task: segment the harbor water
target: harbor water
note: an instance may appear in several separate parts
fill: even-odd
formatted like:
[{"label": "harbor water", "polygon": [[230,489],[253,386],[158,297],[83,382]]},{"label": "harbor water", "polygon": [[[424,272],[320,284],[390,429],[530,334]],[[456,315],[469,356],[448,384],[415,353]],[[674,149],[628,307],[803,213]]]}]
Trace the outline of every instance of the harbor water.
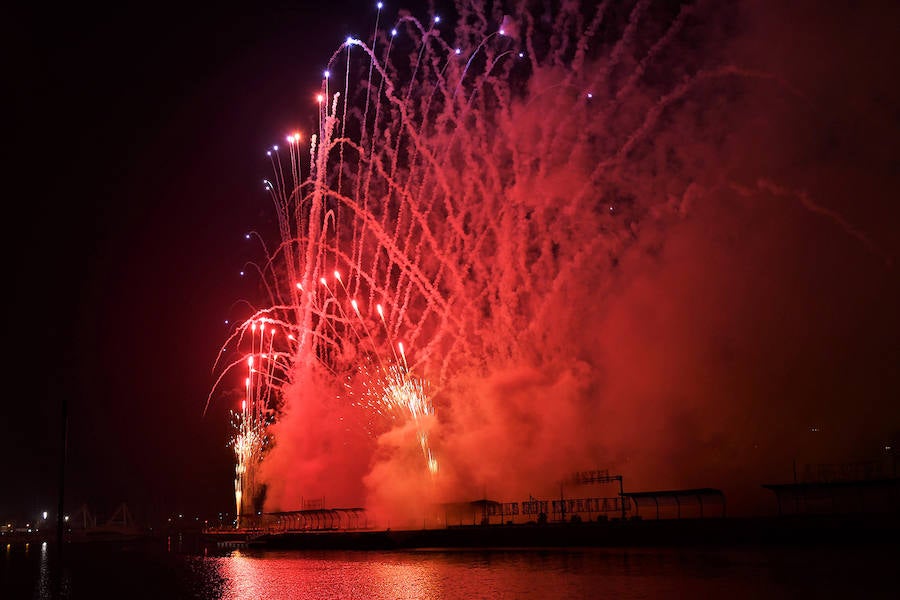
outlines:
[{"label": "harbor water", "polygon": [[226,548],[199,544],[195,540],[171,539],[131,545],[107,544],[66,545],[61,561],[51,543],[5,544],[0,559],[0,598],[9,599],[178,598],[280,600],[330,598],[380,600],[444,598],[450,599],[657,598],[766,598],[897,598],[899,557],[896,546],[756,547],[458,549],[430,549],[391,551],[280,551],[249,548]]}]

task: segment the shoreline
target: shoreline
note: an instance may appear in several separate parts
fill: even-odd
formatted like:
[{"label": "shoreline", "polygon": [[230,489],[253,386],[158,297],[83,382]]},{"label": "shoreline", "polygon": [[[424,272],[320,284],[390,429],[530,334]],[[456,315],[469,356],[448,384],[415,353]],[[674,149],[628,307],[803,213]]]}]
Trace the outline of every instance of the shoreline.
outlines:
[{"label": "shoreline", "polygon": [[[719,548],[749,546],[885,546],[900,550],[900,513],[875,515],[800,515],[761,517],[726,517],[643,520],[639,519],[573,523],[568,522],[474,525],[460,525],[429,529],[352,529],[273,531],[249,530],[175,530],[93,536],[67,534],[64,541],[65,547],[100,546],[109,547],[172,543],[190,539],[208,548],[278,550],[365,550],[480,549],[693,547]],[[48,530],[37,534],[0,536],[3,545],[56,545],[56,535]]]},{"label": "shoreline", "polygon": [[613,520],[602,522],[452,526],[445,528],[409,530],[346,530],[259,532],[226,531],[201,533],[201,539],[222,548],[234,547],[239,548],[322,550],[389,550],[443,548],[473,548],[606,547],[763,546],[876,544],[900,546],[900,515],[828,515],[821,516],[738,517],[656,520]]}]

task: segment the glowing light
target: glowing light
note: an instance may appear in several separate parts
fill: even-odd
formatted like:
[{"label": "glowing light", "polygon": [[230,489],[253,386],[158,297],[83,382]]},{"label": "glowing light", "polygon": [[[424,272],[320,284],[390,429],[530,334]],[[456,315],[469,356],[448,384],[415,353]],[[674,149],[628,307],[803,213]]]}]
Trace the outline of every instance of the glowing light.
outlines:
[{"label": "glowing light", "polygon": [[[247,274],[260,277],[261,298],[253,299],[251,314],[230,328],[228,343],[237,358],[221,357],[222,387],[234,384],[233,368],[251,370],[241,414],[232,416],[237,521],[254,510],[263,482],[256,479],[271,434],[267,428],[289,402],[305,402],[304,394],[284,394],[307,381],[323,382],[314,390],[369,410],[364,427],[373,435],[411,420],[428,474],[439,473],[428,435],[434,410],[424,372],[455,402],[460,379],[494,360],[543,355],[532,340],[555,337],[554,324],[540,321],[559,304],[558,285],[599,249],[622,247],[625,225],[598,210],[594,192],[572,190],[572,210],[544,218],[542,200],[531,197],[522,182],[534,182],[539,190],[551,187],[542,176],[562,164],[582,181],[626,188],[620,174],[629,171],[635,144],[644,142],[659,126],[656,114],[674,112],[683,87],[643,90],[641,57],[622,62],[610,78],[585,51],[593,34],[556,31],[555,35],[581,37],[528,55],[535,74],[570,82],[599,81],[613,90],[621,79],[625,93],[650,91],[659,100],[635,130],[629,123],[607,128],[617,110],[592,111],[589,119],[577,108],[593,98],[592,91],[577,87],[573,94],[532,94],[529,85],[514,93],[502,70],[526,55],[501,36],[521,37],[523,49],[532,34],[504,18],[495,34],[461,24],[468,62],[446,59],[462,53],[462,47],[425,43],[418,34],[407,41],[417,51],[348,53],[348,86],[331,94],[329,70],[322,71],[326,83],[318,95],[319,129],[310,138],[309,154],[297,152],[270,160],[277,179],[263,181],[274,201],[280,240],[260,239],[263,256]],[[527,94],[528,118],[545,120],[532,140],[522,136],[508,102],[481,102],[482,98],[508,98]],[[580,128],[579,144],[551,143]],[[603,230],[589,249],[578,232]],[[572,157],[597,154],[587,173]],[[364,87],[351,83],[364,68],[373,67]],[[548,231],[568,234],[547,251]],[[417,32],[428,28],[411,17],[402,18]],[[529,158],[493,164],[492,155]],[[269,319],[271,336],[260,335],[262,318]],[[530,71],[516,74],[515,82],[529,84]],[[634,62],[637,76],[617,77]],[[324,273],[333,273],[337,284],[330,288]],[[289,145],[299,142],[299,132],[287,136]],[[627,51],[631,39],[612,46]],[[343,45],[362,43],[348,35]],[[284,335],[274,336],[276,322]]]},{"label": "glowing light", "polygon": [[368,397],[371,404],[379,412],[390,415],[393,419],[411,420],[416,427],[416,435],[423,454],[426,468],[431,475],[435,475],[439,467],[430,447],[424,419],[433,414],[434,409],[429,396],[426,382],[412,375],[405,366],[394,365],[386,372],[372,380],[368,389]]}]

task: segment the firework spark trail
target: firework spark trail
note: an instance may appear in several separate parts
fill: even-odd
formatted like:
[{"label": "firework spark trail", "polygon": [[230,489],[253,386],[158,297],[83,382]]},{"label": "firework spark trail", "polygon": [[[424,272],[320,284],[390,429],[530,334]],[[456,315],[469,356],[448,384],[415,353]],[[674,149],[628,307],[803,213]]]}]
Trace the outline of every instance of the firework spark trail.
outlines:
[{"label": "firework spark trail", "polygon": [[[638,0],[617,25],[610,1],[583,7],[569,1],[538,15],[523,1],[499,20],[461,2],[454,44],[445,40],[434,16],[429,27],[408,14],[397,19],[389,33],[379,31],[380,5],[371,44],[348,37],[327,62],[318,100],[318,128],[303,151],[299,132],[288,136],[287,178],[276,146],[270,152],[273,176],[264,182],[276,212],[280,240],[257,269],[270,305],[259,309],[236,330],[225,346],[242,347],[248,337],[252,354],[267,362],[265,372],[252,370],[254,411],[278,410],[284,387],[302,385],[307,370],[322,370],[346,388],[365,390],[354,397],[379,416],[402,414],[414,422],[429,472],[437,471],[426,422],[435,412],[432,400],[465,376],[521,361],[538,361],[559,351],[545,342],[555,336],[553,318],[561,294],[582,268],[596,264],[599,256],[612,263],[635,243],[637,227],[666,201],[635,186],[634,171],[643,168],[634,157],[663,119],[700,86],[724,77],[769,77],[733,66],[697,67],[669,83],[646,84],[647,70],[673,66],[664,51],[683,31],[695,8],[688,4],[666,20],[643,50],[637,42],[645,24],[654,19],[649,0]],[[621,216],[603,195],[621,190],[641,198]],[[285,331],[256,347],[255,324]],[[642,108],[620,123],[616,121],[626,102]],[[330,83],[343,67],[344,90],[333,93]],[[254,448],[253,436],[261,433],[251,426],[240,445]],[[227,372],[241,364],[239,358],[224,365]],[[845,221],[819,210],[852,232]],[[253,460],[241,454],[245,468]]]},{"label": "firework spark trail", "polygon": [[[492,253],[504,258],[528,256],[529,233],[521,224],[530,207],[509,204],[502,191],[528,172],[505,176],[497,165],[481,158],[497,152],[508,157],[519,153],[515,138],[502,128],[512,128],[511,93],[503,84],[514,68],[503,60],[514,55],[504,31],[496,30],[483,37],[460,69],[449,46],[411,17],[402,17],[394,27],[418,34],[418,47],[408,83],[391,79],[400,70],[379,63],[374,51],[355,39],[343,44],[348,53],[341,119],[336,119],[340,94],[329,97],[329,81],[334,59],[328,64],[321,97],[319,133],[311,139],[309,179],[302,181],[297,138],[288,138],[293,188],[287,188],[280,163],[275,164],[275,183],[266,182],[276,208],[282,242],[260,273],[271,275],[266,287],[280,321],[291,322],[298,333],[295,356],[314,355],[334,373],[347,370],[337,359],[354,328],[323,276],[327,256],[348,273],[348,283],[340,282],[342,290],[367,291],[370,305],[379,297],[389,308],[388,314],[378,311],[393,362],[368,384],[369,396],[394,410],[405,405],[414,419],[434,412],[416,405],[427,397],[421,384],[397,358],[391,339],[402,336],[420,342],[420,363],[426,370],[440,364],[439,381],[451,375],[453,364],[463,357],[515,356],[511,348],[490,347],[503,338],[515,341],[514,331],[523,323],[522,315],[509,308],[522,299],[521,286],[534,300],[541,292],[524,273],[507,276],[490,259]],[[364,111],[358,124],[361,144],[347,139],[351,45],[359,45],[369,59]],[[348,148],[356,152],[356,199],[344,195],[345,152]],[[436,467],[424,430],[418,433],[429,468]],[[354,298],[352,307],[373,347],[379,343],[365,326]],[[349,209],[352,228],[339,228],[341,206]],[[284,293],[277,282],[280,269],[295,283]],[[583,39],[578,41],[577,69],[583,64],[586,45]],[[377,97],[371,97],[372,70],[380,77]],[[593,37],[602,13],[598,12],[584,36]],[[633,18],[617,49],[625,44],[638,19]],[[546,61],[560,65],[565,46]],[[328,159],[337,147],[337,164],[329,169]],[[317,279],[330,297],[321,302]],[[578,15],[561,11],[559,19],[570,20]],[[292,311],[283,311],[287,295],[292,299]],[[494,101],[499,114],[486,117]],[[449,131],[449,136],[436,135],[437,145],[427,136]],[[350,240],[341,239],[342,231],[352,231]],[[484,177],[464,177],[465,172],[481,173]],[[534,65],[538,60],[532,49],[528,58]],[[551,167],[541,162],[539,176]],[[514,166],[527,164],[527,159],[516,159]],[[373,140],[368,153],[365,147],[366,138]],[[387,141],[379,147],[374,141],[380,137]],[[333,189],[330,175],[338,173]],[[420,99],[411,98],[416,86]],[[485,64],[476,63],[480,52]]]},{"label": "firework spark trail", "polygon": [[[268,353],[262,351],[266,349],[266,319],[250,322],[251,338],[250,343],[252,353],[246,358],[247,374],[245,381],[245,393],[241,403],[240,413],[233,415],[236,432],[230,443],[235,454],[235,491],[236,525],[241,526],[241,517],[250,511],[258,492],[257,466],[262,460],[269,443],[266,427],[269,423],[268,414],[269,399],[273,388],[279,380],[275,373],[274,360],[270,361],[272,366],[263,371],[258,367],[259,361],[272,357],[275,329],[270,326]],[[257,349],[257,336],[260,343]]]}]

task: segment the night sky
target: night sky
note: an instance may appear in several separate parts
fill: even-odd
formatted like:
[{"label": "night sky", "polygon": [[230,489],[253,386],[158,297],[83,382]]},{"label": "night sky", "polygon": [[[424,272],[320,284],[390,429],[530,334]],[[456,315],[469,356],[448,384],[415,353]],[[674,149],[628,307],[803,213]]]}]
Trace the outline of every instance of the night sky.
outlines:
[{"label": "night sky", "polygon": [[[12,127],[4,145],[6,357],[8,385],[0,420],[3,465],[0,489],[0,517],[24,518],[56,507],[62,400],[68,400],[69,432],[66,494],[68,511],[86,503],[102,514],[125,500],[136,514],[155,520],[177,512],[206,516],[232,509],[233,467],[225,405],[215,402],[204,417],[202,411],[213,382],[212,362],[227,333],[224,322],[236,301],[256,293],[237,273],[254,257],[243,233],[272,224],[271,207],[260,181],[270,173],[263,151],[295,128],[311,130],[316,116],[314,100],[324,62],[348,34],[363,36],[375,23],[371,3],[339,1],[315,6],[253,3],[201,10],[184,4],[99,9],[79,5],[50,10],[18,7],[4,19],[6,118]],[[702,323],[702,328],[738,328],[721,339],[721,355],[758,359],[766,385],[752,384],[755,410],[775,415],[761,422],[848,427],[827,457],[866,458],[900,430],[900,320],[898,316],[898,190],[900,119],[898,84],[897,8],[890,3],[846,3],[837,8],[812,2],[776,11],[774,2],[736,12],[726,33],[730,55],[772,69],[809,99],[814,119],[768,138],[748,125],[734,132],[779,181],[806,188],[817,204],[847,218],[844,224],[820,209],[769,223],[770,231],[737,229],[704,239],[703,223],[739,220],[723,206],[706,212],[667,247],[676,269],[652,273],[638,264],[603,316],[619,315],[602,345],[617,343],[612,369],[626,371],[645,360],[652,380],[666,372],[662,365],[695,335],[684,311],[722,315]],[[677,434],[668,434],[670,453],[644,465],[642,482],[652,489],[652,469],[673,483],[670,460],[693,470],[704,468],[693,449],[678,453]],[[639,308],[658,299],[669,304],[654,317],[685,324],[654,329]],[[777,391],[806,397],[819,412],[792,411],[772,395]],[[694,269],[695,257],[734,248],[741,239],[739,254]],[[758,118],[771,124],[793,112],[773,104]],[[853,420],[835,406],[855,403],[860,409]],[[822,326],[798,327],[795,316],[803,314]],[[616,390],[625,398],[643,393],[634,385]],[[750,331],[757,335],[749,346],[734,340]],[[793,337],[784,345],[773,332],[780,328]],[[786,348],[813,359],[789,361]],[[621,437],[646,435],[629,429]],[[647,352],[646,340],[661,342]]]},{"label": "night sky", "polygon": [[255,291],[237,276],[249,257],[242,235],[271,218],[260,180],[270,172],[263,151],[287,131],[313,124],[321,65],[353,27],[372,26],[375,14],[363,3],[322,3],[318,5],[218,7],[205,9],[175,3],[144,9],[124,7],[65,7],[48,11],[19,7],[15,18],[5,18],[12,71],[7,77],[14,137],[6,145],[7,217],[10,233],[3,244],[8,261],[6,353],[15,392],[8,395],[0,424],[4,461],[0,514],[25,515],[56,502],[61,396],[68,397],[70,417],[68,499],[77,507],[84,501],[106,512],[125,499],[135,510],[214,511],[231,507],[232,453],[224,446],[229,432],[223,406],[214,406],[205,419],[200,416],[212,383],[211,365],[227,331],[222,323],[235,301]]}]

